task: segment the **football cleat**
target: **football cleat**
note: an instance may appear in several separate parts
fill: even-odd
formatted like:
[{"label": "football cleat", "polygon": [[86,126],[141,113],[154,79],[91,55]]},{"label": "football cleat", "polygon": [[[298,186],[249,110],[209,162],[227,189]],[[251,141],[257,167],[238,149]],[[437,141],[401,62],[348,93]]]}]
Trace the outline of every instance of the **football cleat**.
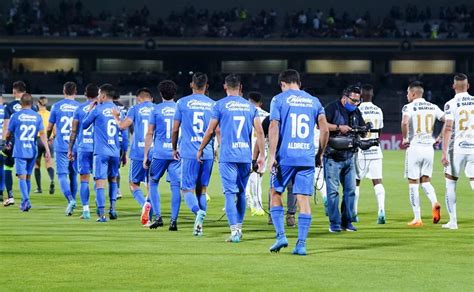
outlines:
[{"label": "football cleat", "polygon": [[84,219],[87,220],[91,218],[90,213],[90,211],[83,211],[81,217],[80,215],[80,219]]},{"label": "football cleat", "polygon": [[76,202],[73,198],[72,200],[70,200],[68,204],[65,212],[66,216],[72,216],[73,213],[75,208],[76,208]]},{"label": "football cleat", "polygon": [[329,232],[334,233],[338,233],[342,231],[341,227],[338,225],[330,224],[329,231]]},{"label": "football cleat", "polygon": [[239,235],[237,234],[239,233],[236,233],[232,235],[231,233],[230,237],[225,241],[228,242],[235,243],[239,243],[241,239]]},{"label": "football cleat", "polygon": [[385,215],[384,211],[380,210],[378,215],[377,224],[385,224],[385,222],[386,224]]},{"label": "football cleat", "polygon": [[118,217],[118,215],[116,211],[114,210],[109,210],[109,216],[110,220],[116,220]]},{"label": "football cleat", "polygon": [[307,254],[306,251],[306,246],[304,241],[302,241],[298,240],[294,249],[292,253],[292,254],[297,255],[305,256]]},{"label": "football cleat", "polygon": [[436,224],[440,221],[441,217],[440,211],[441,207],[439,203],[437,201],[432,208],[432,215],[433,223]]},{"label": "football cleat", "polygon": [[121,197],[123,197],[121,192],[120,189],[118,189],[117,194],[117,198],[115,199],[119,200],[123,198]]},{"label": "football cleat", "polygon": [[177,222],[176,220],[171,220],[170,223],[169,227],[169,231],[178,231]]},{"label": "football cleat", "polygon": [[342,226],[341,226],[343,230],[350,232],[354,232],[357,231],[357,228],[352,225],[351,223],[347,223],[346,225]]},{"label": "football cleat", "polygon": [[202,210],[199,210],[196,215],[196,219],[195,219],[193,235],[196,236],[202,236],[203,234],[203,224],[206,214],[206,212]]},{"label": "football cleat", "polygon": [[442,225],[442,228],[446,229],[457,230],[458,228],[457,222],[453,222],[449,221],[448,223]]},{"label": "football cleat", "polygon": [[158,216],[149,227],[151,229],[157,229],[158,227],[162,227],[164,225],[163,222],[162,217],[160,216]]},{"label": "football cleat", "polygon": [[49,190],[49,194],[52,195],[54,194],[55,190],[55,186],[54,182],[51,182]]},{"label": "football cleat", "polygon": [[107,220],[105,216],[103,216],[99,217],[96,221],[96,222],[103,223],[107,222]]},{"label": "football cleat", "polygon": [[283,248],[289,247],[288,246],[288,241],[285,235],[283,234],[284,235],[277,236],[276,241],[270,248],[269,251],[272,253],[278,253],[282,247]]},{"label": "football cleat", "polygon": [[423,225],[423,224],[422,220],[418,220],[414,219],[406,225],[409,225],[407,226],[416,227],[422,227]]},{"label": "football cleat", "polygon": [[7,198],[3,203],[3,206],[6,207],[10,206],[15,204],[15,201],[13,197],[9,197],[11,198]]},{"label": "football cleat", "polygon": [[39,194],[43,193],[41,192],[43,191],[39,188],[38,188],[34,190],[34,193]]},{"label": "football cleat", "polygon": [[149,215],[151,207],[151,203],[150,202],[146,202],[143,206],[142,208],[141,217],[141,224],[144,225],[149,221],[150,217]]},{"label": "football cleat", "polygon": [[29,210],[30,208],[31,210],[31,202],[30,204],[29,200],[25,200],[27,201],[23,201],[20,206],[20,210],[23,212],[28,212]]},{"label": "football cleat", "polygon": [[141,226],[145,227],[143,228],[149,228],[152,223],[153,222],[149,221],[147,222]]}]

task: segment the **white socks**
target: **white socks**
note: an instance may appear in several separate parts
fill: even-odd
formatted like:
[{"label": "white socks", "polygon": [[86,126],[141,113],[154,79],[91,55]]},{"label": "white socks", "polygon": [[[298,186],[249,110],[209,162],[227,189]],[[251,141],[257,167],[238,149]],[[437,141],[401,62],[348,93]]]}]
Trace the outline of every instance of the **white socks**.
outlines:
[{"label": "white socks", "polygon": [[384,211],[385,213],[385,207],[384,209],[385,203],[385,190],[383,185],[382,184],[378,184],[374,186],[375,195],[377,200],[379,213],[380,211]]},{"label": "white socks", "polygon": [[358,204],[360,193],[360,186],[356,186],[355,192],[354,203],[354,209],[353,211],[355,215],[358,214]]},{"label": "white socks", "polygon": [[437,199],[435,191],[433,187],[430,182],[424,182],[426,183],[421,183],[421,186],[425,194],[429,199],[431,201],[432,207],[438,202]]},{"label": "white socks", "polygon": [[418,187],[419,189],[419,184],[409,184],[409,189],[410,203],[411,203],[414,214],[414,219],[417,220],[421,220],[420,202],[419,197],[419,192]]},{"label": "white socks", "polygon": [[472,189],[474,192],[474,180],[470,180],[471,191]]},{"label": "white socks", "polygon": [[447,178],[445,179],[446,185],[446,204],[447,208],[450,218],[450,222],[457,223],[456,204],[456,181]]}]

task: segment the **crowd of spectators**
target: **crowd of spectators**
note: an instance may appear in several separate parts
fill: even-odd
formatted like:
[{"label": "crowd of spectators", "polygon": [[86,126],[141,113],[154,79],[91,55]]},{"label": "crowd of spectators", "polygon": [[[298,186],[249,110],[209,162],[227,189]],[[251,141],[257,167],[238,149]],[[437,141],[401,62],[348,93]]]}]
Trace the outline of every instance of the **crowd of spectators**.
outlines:
[{"label": "crowd of spectators", "polygon": [[26,35],[64,37],[84,36],[89,37],[188,37],[231,38],[379,38],[474,38],[474,7],[465,5],[450,7],[440,7],[437,11],[429,7],[422,9],[414,5],[403,7],[392,7],[385,18],[373,17],[370,11],[358,15],[344,11],[309,9],[279,15],[275,9],[263,10],[253,13],[240,6],[223,11],[213,11],[206,9],[197,9],[193,6],[188,6],[180,11],[172,11],[168,17],[162,18],[153,17],[146,6],[134,11],[128,11],[124,8],[121,12],[116,14],[106,11],[94,13],[87,9],[80,0],[61,0],[58,7],[48,7],[46,0],[14,0],[1,17],[0,35]]}]

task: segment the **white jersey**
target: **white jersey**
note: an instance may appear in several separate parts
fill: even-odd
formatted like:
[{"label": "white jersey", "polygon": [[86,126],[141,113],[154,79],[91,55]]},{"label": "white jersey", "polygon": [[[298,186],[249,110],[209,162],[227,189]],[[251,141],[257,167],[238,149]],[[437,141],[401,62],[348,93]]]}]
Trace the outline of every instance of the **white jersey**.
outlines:
[{"label": "white jersey", "polygon": [[409,117],[408,139],[410,143],[410,147],[413,146],[432,147],[435,141],[433,134],[435,119],[441,120],[444,116],[444,114],[439,107],[429,102],[422,98],[418,98],[403,107],[401,115]]},{"label": "white jersey", "polygon": [[[362,102],[358,108],[362,114],[363,119],[366,123],[371,122],[373,128],[378,130],[384,128],[383,118],[383,114],[382,110],[371,102]],[[383,158],[382,150],[380,146],[372,146],[370,149],[364,150],[359,149],[358,158],[359,159],[371,160],[372,159],[379,159]],[[363,140],[379,138],[379,133],[369,133]]]},{"label": "white jersey", "polygon": [[445,105],[446,120],[452,120],[454,123],[453,127],[454,139],[454,146],[453,150],[454,154],[474,154],[474,97],[470,95],[467,93],[462,93],[456,94],[454,98]]},{"label": "white jersey", "polygon": [[[257,115],[259,118],[261,123],[268,115],[269,117],[269,113],[259,107],[257,107]],[[253,130],[252,137],[252,152],[254,148],[255,150],[255,146],[257,137],[255,130]],[[267,151],[268,147],[268,142],[266,138],[265,145],[265,151]]]}]

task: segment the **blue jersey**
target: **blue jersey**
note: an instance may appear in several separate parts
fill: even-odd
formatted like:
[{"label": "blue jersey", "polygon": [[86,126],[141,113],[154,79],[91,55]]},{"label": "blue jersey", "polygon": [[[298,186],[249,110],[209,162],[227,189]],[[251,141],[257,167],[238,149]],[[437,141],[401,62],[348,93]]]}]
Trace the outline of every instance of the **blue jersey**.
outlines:
[{"label": "blue jersey", "polygon": [[94,135],[94,155],[99,155],[115,157],[120,157],[120,148],[118,136],[119,129],[111,110],[118,108],[111,102],[105,102],[98,105],[91,111],[87,114],[83,122],[83,128],[87,128],[93,124],[94,128],[93,137]]},{"label": "blue jersey", "polygon": [[36,139],[38,135],[38,132],[44,129],[43,122],[41,116],[36,112],[30,109],[23,109],[18,112],[13,114],[10,119],[8,130],[13,136],[15,141],[13,149],[13,157],[17,158],[28,159],[35,158],[37,151]]},{"label": "blue jersey", "polygon": [[150,125],[154,125],[154,141],[153,158],[160,159],[173,159],[172,152],[171,134],[173,125],[173,120],[175,115],[176,109],[176,102],[163,102],[163,103],[156,105],[150,120]]},{"label": "blue jersey", "polygon": [[254,119],[259,117],[258,116],[256,107],[240,96],[229,96],[218,101],[213,108],[212,118],[218,120],[221,131],[220,162],[247,163],[251,163],[252,159],[251,139]]},{"label": "blue jersey", "polygon": [[[193,94],[188,96],[184,97],[177,101],[177,106],[174,120],[181,122],[180,130],[181,134],[180,152],[180,156],[187,159],[196,159],[196,155],[202,141],[204,134],[208,127],[212,114],[212,108],[215,102],[207,96],[199,94]],[[204,150],[202,159],[213,159],[214,155],[214,140],[211,141]]]},{"label": "blue jersey", "polygon": [[133,122],[134,129],[133,136],[132,144],[130,150],[130,158],[134,160],[143,160],[144,156],[145,138],[152,113],[153,111],[154,105],[151,101],[147,101],[134,106],[130,108],[127,114],[127,118],[130,118]]},{"label": "blue jersey", "polygon": [[94,148],[93,147],[94,143],[93,142],[93,131],[94,127],[92,123],[88,128],[83,129],[83,122],[85,117],[89,112],[92,101],[89,100],[79,106],[74,113],[73,119],[78,121],[77,132],[77,140],[76,138],[77,151],[82,152],[93,152]]},{"label": "blue jersey", "polygon": [[50,115],[49,122],[56,125],[56,136],[54,142],[54,148],[56,152],[68,152],[68,148],[72,125],[74,113],[79,106],[80,105],[77,101],[68,99],[63,99],[52,106]]},{"label": "blue jersey", "polygon": [[279,138],[277,150],[276,159],[280,165],[291,166],[314,166],[315,160],[314,129],[319,115],[324,114],[324,110],[318,98],[312,96],[306,92],[301,90],[288,90],[277,95],[271,100],[270,120],[279,121]]},{"label": "blue jersey", "polygon": [[[129,131],[130,130],[127,129],[119,131],[119,138],[120,150],[126,152],[128,148],[129,139],[128,135]],[[119,111],[120,115],[120,119],[123,120],[127,115],[127,111],[128,111],[125,105],[124,105],[118,101],[113,101],[113,102],[117,107]]]},{"label": "blue jersey", "polygon": [[[4,119],[10,119],[13,114],[22,110],[22,108],[19,100],[14,100],[6,105],[4,109]],[[32,106],[32,110],[37,112],[38,110],[39,109],[35,106]]]},{"label": "blue jersey", "polygon": [[4,123],[5,111],[4,105],[0,104],[0,140],[3,140],[3,127]]}]

